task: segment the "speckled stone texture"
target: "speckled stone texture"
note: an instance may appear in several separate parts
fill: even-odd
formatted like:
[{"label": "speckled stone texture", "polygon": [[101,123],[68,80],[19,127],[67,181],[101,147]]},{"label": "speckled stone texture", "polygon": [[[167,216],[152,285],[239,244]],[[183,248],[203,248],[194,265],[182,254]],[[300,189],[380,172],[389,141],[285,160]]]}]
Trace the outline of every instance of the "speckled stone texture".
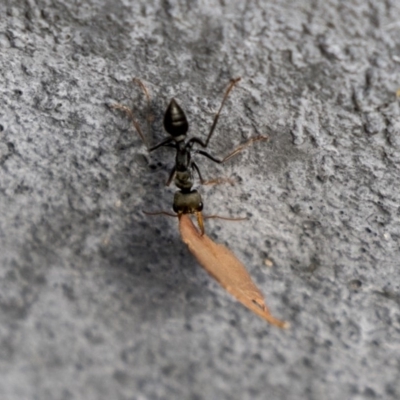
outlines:
[{"label": "speckled stone texture", "polygon": [[[400,95],[400,1],[297,0],[251,1],[132,0],[1,0],[0,5],[0,400],[272,399],[285,400],[400,399],[400,225]],[[133,107],[150,145],[164,138],[162,114],[173,95],[187,112],[192,134],[205,138],[230,77],[243,77],[228,100],[208,152],[221,157],[252,135],[268,134],[271,141],[256,143],[223,167],[197,155],[196,159],[205,178],[226,177],[236,183],[201,187],[206,214],[249,216],[248,222],[206,221],[206,230],[213,239],[227,245],[241,259],[263,292],[272,313],[292,323],[287,332],[270,326],[232,299],[200,268],[180,239],[176,218],[145,216],[142,211],[170,210],[175,188],[164,185],[174,161],[174,150],[166,148],[150,154],[126,118],[107,107],[117,101]],[[150,135],[146,129],[146,105],[143,94],[131,81],[132,76],[142,78],[150,90],[153,121]]]}]

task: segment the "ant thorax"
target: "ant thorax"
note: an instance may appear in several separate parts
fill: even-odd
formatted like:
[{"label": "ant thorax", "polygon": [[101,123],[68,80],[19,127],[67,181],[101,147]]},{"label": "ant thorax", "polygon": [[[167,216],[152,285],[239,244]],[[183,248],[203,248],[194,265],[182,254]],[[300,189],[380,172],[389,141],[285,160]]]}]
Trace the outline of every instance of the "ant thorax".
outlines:
[{"label": "ant thorax", "polygon": [[192,178],[193,176],[190,170],[186,169],[188,170],[182,171],[176,171],[175,175],[175,179],[174,181],[176,186],[184,192],[189,192],[193,185],[193,180]]},{"label": "ant thorax", "polygon": [[182,140],[176,143],[176,147],[175,172],[175,185],[180,189],[184,191],[189,191],[193,185],[193,177],[191,165],[191,155],[187,145],[184,140]]}]

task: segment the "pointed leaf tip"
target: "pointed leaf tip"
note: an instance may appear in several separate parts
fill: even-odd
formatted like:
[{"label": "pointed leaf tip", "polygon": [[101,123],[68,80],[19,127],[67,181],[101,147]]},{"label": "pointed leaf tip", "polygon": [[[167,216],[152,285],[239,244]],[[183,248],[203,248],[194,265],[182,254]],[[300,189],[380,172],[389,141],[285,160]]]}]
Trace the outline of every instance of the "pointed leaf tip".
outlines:
[{"label": "pointed leaf tip", "polygon": [[229,249],[222,245],[214,242],[206,235],[201,235],[192,222],[188,215],[181,215],[179,221],[180,232],[183,241],[187,244],[189,249],[203,268],[227,291],[246,307],[268,322],[280,328],[287,329],[289,324],[272,316],[265,304],[264,297],[260,290],[253,282],[249,274],[244,266]]}]

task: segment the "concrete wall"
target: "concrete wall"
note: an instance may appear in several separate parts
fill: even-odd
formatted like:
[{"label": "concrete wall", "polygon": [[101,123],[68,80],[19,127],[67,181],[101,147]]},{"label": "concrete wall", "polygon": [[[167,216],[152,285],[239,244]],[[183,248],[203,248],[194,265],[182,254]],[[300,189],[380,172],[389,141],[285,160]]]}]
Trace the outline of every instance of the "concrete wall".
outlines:
[{"label": "concrete wall", "polygon": [[[4,0],[0,2],[0,394],[1,400],[272,399],[287,400],[400,399],[399,181],[400,115],[397,91],[400,87],[400,2],[322,0],[287,1],[81,0]],[[270,326],[232,299],[201,269],[180,239],[176,218],[145,216],[142,211],[170,210],[175,188],[163,186],[174,163],[174,151],[167,148],[150,154],[126,118],[107,107],[117,101],[133,107],[150,145],[165,137],[161,118],[170,98],[174,96],[188,114],[190,134],[205,138],[230,77],[243,77],[230,96],[208,150],[219,158],[252,135],[270,135],[270,141],[256,143],[222,167],[197,155],[196,160],[205,178],[233,178],[234,185],[199,186],[205,205],[204,213],[248,217],[248,222],[206,221],[206,231],[214,240],[228,245],[249,269],[275,315],[291,322],[291,329],[285,332]],[[130,78],[142,78],[151,93],[152,132],[146,132],[146,106],[143,95]]]}]

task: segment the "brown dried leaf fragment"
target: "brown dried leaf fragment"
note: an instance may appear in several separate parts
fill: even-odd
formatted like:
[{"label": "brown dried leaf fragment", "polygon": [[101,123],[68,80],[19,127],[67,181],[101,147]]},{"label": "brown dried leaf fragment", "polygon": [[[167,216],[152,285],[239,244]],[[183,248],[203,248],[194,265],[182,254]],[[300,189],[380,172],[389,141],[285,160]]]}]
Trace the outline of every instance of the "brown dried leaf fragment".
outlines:
[{"label": "brown dried leaf fragment", "polygon": [[181,215],[179,221],[180,230],[183,241],[188,245],[189,249],[203,268],[224,288],[240,302],[249,309],[270,323],[281,328],[288,328],[289,324],[272,316],[265,304],[263,295],[253,282],[249,274],[243,265],[228,248],[220,244],[213,242],[207,235],[203,235],[196,229],[188,215]]}]

